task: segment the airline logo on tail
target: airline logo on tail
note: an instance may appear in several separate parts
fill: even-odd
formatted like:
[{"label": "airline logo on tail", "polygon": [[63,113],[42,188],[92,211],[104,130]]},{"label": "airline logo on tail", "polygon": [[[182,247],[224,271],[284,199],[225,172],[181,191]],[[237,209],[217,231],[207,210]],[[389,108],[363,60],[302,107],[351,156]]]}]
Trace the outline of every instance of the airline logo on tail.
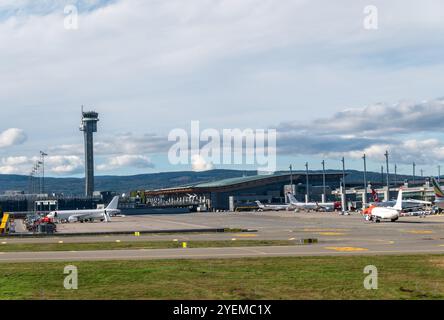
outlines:
[{"label": "airline logo on tail", "polygon": [[372,191],[372,195],[374,203],[375,202],[379,202],[379,197],[376,191],[375,190],[375,189],[370,190]]},{"label": "airline logo on tail", "polygon": [[435,194],[437,198],[444,198],[444,193],[434,177],[431,178],[434,189]]}]

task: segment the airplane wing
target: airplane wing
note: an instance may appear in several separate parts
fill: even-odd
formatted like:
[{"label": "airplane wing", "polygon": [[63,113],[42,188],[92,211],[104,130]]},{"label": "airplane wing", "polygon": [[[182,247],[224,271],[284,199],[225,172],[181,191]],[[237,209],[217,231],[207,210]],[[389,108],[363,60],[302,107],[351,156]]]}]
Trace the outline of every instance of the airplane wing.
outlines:
[{"label": "airplane wing", "polygon": [[429,201],[425,201],[413,199],[409,199],[405,201],[412,203],[419,204],[431,205],[433,203]]}]

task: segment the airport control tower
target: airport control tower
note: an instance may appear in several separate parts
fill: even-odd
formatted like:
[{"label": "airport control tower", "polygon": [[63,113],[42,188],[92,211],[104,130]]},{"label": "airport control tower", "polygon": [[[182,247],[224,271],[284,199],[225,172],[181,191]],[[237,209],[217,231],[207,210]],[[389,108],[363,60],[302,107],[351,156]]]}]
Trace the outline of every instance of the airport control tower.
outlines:
[{"label": "airport control tower", "polygon": [[85,157],[85,192],[87,197],[92,197],[94,190],[94,152],[93,133],[97,132],[98,113],[93,111],[84,112],[82,108],[82,121],[80,127],[80,131],[84,131]]}]

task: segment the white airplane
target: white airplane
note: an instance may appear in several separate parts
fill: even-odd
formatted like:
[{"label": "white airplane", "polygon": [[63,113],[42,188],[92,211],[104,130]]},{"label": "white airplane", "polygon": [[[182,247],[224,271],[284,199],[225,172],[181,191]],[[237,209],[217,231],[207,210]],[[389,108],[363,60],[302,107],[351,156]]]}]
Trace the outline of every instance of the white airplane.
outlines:
[{"label": "white airplane", "polygon": [[[433,202],[413,199],[405,199],[407,200],[403,200],[402,205],[403,209],[412,211],[413,210],[419,210],[426,206],[431,206]],[[391,207],[395,205],[397,201],[393,200],[389,200],[391,201],[378,202],[374,202],[370,203],[370,206],[381,207]]]},{"label": "white airplane", "polygon": [[266,210],[271,211],[282,211],[290,209],[290,205],[288,204],[277,205],[271,204],[263,204],[259,201],[255,201],[259,208],[259,210],[264,211]]},{"label": "white airplane", "polygon": [[288,192],[287,196],[291,205],[297,210],[299,209],[312,210],[323,211],[321,210],[328,211],[334,211],[335,207],[335,205],[332,201],[332,203],[328,203],[304,202],[300,202],[295,198],[293,194],[289,193]]},{"label": "white airplane", "polygon": [[[402,201],[402,208],[405,210],[411,210],[409,211],[419,210],[423,209],[424,206],[431,206],[433,202],[413,199],[407,199]],[[373,189],[372,188],[372,193],[374,201],[370,202],[370,206],[377,207],[392,207],[396,204],[395,200],[384,201],[380,201],[378,196],[375,190]]]},{"label": "white airplane", "polygon": [[76,222],[84,222],[98,220],[107,222],[111,221],[110,215],[116,216],[120,214],[120,210],[117,209],[119,200],[119,196],[115,196],[109,204],[105,209],[78,210],[73,210],[55,211],[48,213],[47,217],[51,219],[55,219],[59,221]]},{"label": "white airplane", "polygon": [[398,194],[398,197],[395,205],[394,206],[382,207],[375,207],[371,208],[371,212],[369,214],[365,215],[366,220],[369,221],[373,221],[378,223],[382,220],[391,220],[391,222],[394,222],[398,220],[400,216],[400,214],[402,210],[403,199],[402,198],[403,194],[403,190],[401,187]]},{"label": "white airplane", "polygon": [[432,177],[431,180],[434,188],[435,196],[435,204],[439,209],[443,210],[444,208],[444,193],[441,188],[440,186],[434,177]]}]

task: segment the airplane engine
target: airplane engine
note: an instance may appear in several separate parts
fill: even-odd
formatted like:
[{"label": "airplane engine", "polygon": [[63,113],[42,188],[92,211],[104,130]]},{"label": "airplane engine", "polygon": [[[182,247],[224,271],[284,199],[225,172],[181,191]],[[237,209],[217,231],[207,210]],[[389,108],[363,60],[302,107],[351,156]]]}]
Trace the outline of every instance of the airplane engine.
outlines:
[{"label": "airplane engine", "polygon": [[77,217],[74,217],[72,216],[68,218],[68,222],[71,223],[78,222],[79,221]]}]

